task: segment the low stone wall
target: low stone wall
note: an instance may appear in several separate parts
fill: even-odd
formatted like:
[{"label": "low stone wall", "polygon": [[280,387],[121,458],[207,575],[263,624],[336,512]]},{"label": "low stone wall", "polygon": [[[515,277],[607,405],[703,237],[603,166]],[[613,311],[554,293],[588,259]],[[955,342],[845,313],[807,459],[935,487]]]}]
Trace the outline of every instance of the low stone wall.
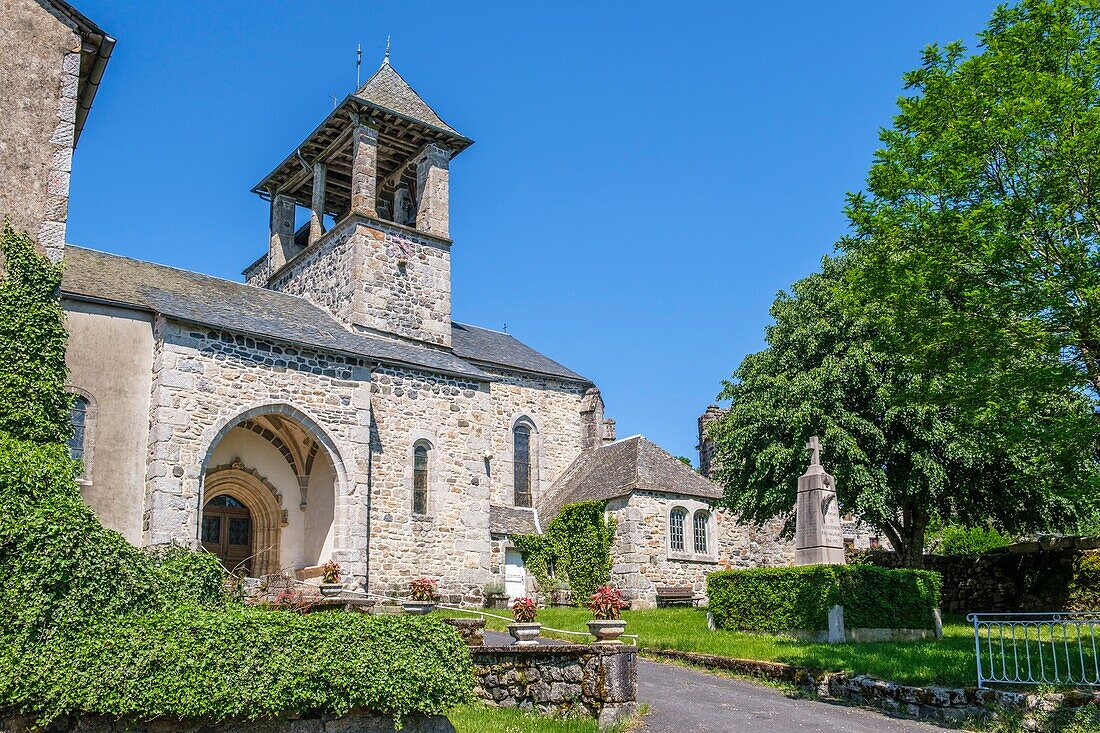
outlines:
[{"label": "low stone wall", "polygon": [[[1079,610],[1095,610],[1077,607],[1081,605],[1095,605],[1095,599],[1077,598],[1075,587],[1089,584],[1074,581],[1081,560],[1089,556],[1100,557],[1100,538],[1082,538],[1066,537],[1018,544],[994,551],[972,556],[948,555],[928,555],[924,557],[925,569],[941,572],[943,579],[941,610],[952,613]],[[854,559],[884,567],[899,567],[899,560],[893,552],[874,551],[855,555]]]},{"label": "low stone wall", "polygon": [[[208,720],[159,718],[152,720],[142,720],[95,715],[67,716],[53,722],[46,730],[50,733],[209,733],[213,731],[220,733],[455,733],[455,729],[445,716],[407,715],[401,728],[395,728],[394,718],[359,709],[340,716],[322,715],[253,720],[233,720],[214,722]],[[34,725],[34,716],[0,712],[0,733],[38,733],[42,730]]]},{"label": "low stone wall", "polygon": [[548,644],[530,647],[504,646],[480,646],[471,648],[475,671],[475,693],[487,702],[498,706],[532,709],[544,714],[581,715],[597,718],[602,728],[613,725],[632,716],[637,709],[637,649],[632,646],[561,644]]},{"label": "low stone wall", "polygon": [[712,669],[726,670],[738,674],[794,684],[819,697],[878,708],[893,713],[919,719],[955,724],[965,721],[988,721],[996,719],[1007,711],[1021,715],[1025,722],[1042,713],[1050,713],[1062,707],[1077,707],[1087,704],[1100,704],[1100,692],[1091,694],[1079,692],[1055,693],[1040,695],[1004,691],[980,690],[974,687],[958,688],[908,686],[864,675],[852,676],[839,672],[827,672],[781,663],[739,659],[672,650],[645,650],[647,656],[678,661]]}]

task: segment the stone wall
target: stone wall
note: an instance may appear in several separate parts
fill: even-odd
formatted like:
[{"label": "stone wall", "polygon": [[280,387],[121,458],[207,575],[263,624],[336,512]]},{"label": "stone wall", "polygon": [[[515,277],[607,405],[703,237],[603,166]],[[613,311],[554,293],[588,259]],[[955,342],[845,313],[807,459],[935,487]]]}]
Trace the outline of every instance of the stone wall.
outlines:
[{"label": "stone wall", "polygon": [[[369,382],[369,369],[364,361],[201,328],[158,317],[154,324],[154,342],[143,543],[196,542],[203,476],[216,445],[231,428],[250,416],[272,413],[300,423],[324,448],[337,473],[334,503],[334,557],[361,578],[364,570],[365,521],[369,393],[362,383]],[[295,496],[296,487],[282,490],[286,496]]]},{"label": "stone wall", "polygon": [[[582,383],[524,375],[481,367],[484,371],[495,379],[491,387],[491,435],[492,503],[501,506],[514,506],[514,473],[512,428],[520,417],[528,418],[535,426],[531,458],[537,457],[537,463],[532,466],[532,498],[534,506],[540,506],[547,489],[572,463],[582,451],[583,435],[581,401],[589,385]],[[541,517],[545,524],[553,517]]]},{"label": "stone wall", "polygon": [[[489,444],[491,402],[489,385],[405,369],[381,368],[375,372],[371,389],[374,406],[376,441],[372,484],[374,488],[371,529],[371,592],[384,593],[414,577],[426,575],[440,579],[440,590],[450,602],[481,603],[483,586],[489,581],[489,489],[484,454]],[[425,441],[430,447],[428,458],[428,514],[412,514],[412,452],[417,441]]]},{"label": "stone wall", "polygon": [[[355,709],[341,716],[327,715],[290,715],[276,719],[212,721],[201,719],[175,719],[164,717],[146,720],[86,714],[61,718],[49,726],[50,733],[207,733],[214,730],[221,733],[454,733],[455,729],[445,716],[406,715],[401,727],[397,728],[393,717],[381,715],[362,709]],[[42,729],[35,725],[34,716],[0,712],[0,733],[36,733]]]},{"label": "stone wall", "polygon": [[0,0],[0,17],[4,18],[0,34],[0,77],[3,81],[4,112],[0,120],[0,218],[9,217],[17,230],[26,230],[53,261],[60,261],[64,246],[79,80],[81,39],[68,20],[54,15],[35,0]]},{"label": "stone wall", "polygon": [[612,582],[626,591],[637,608],[653,607],[656,602],[656,586],[666,585],[693,588],[698,596],[705,597],[706,588],[705,575],[718,570],[734,568],[785,566],[793,563],[793,542],[781,538],[782,520],[774,520],[761,527],[742,524],[726,510],[713,510],[708,541],[711,553],[689,559],[690,551],[681,557],[670,554],[668,544],[668,512],[677,505],[689,509],[684,550],[691,550],[690,522],[695,510],[707,507],[703,503],[675,495],[651,491],[635,491],[631,496],[610,501],[607,508],[618,524],[612,555],[615,561],[612,571]]},{"label": "stone wall", "polygon": [[292,258],[284,267],[273,273],[265,266],[249,266],[248,271],[249,283],[304,297],[327,310],[344,323],[369,333],[388,334],[449,348],[451,338],[450,242],[410,228],[358,215],[348,215],[319,240]]},{"label": "stone wall", "polygon": [[504,646],[500,647],[484,646],[471,648],[475,672],[475,693],[484,700],[498,706],[532,709],[544,714],[583,715],[598,718],[602,727],[615,724],[633,715],[637,706],[637,650],[633,646],[554,644],[529,647]]},{"label": "stone wall", "polygon": [[[939,571],[943,577],[941,610],[953,613],[1007,612],[1011,611],[1034,612],[1069,610],[1087,610],[1077,608],[1073,594],[1074,567],[1084,555],[1100,557],[1100,538],[1076,538],[1070,537],[1018,544],[1000,550],[973,556],[945,555],[926,555],[924,559],[925,569]],[[885,567],[900,567],[900,562],[893,552],[870,552],[859,556],[861,560]]]}]

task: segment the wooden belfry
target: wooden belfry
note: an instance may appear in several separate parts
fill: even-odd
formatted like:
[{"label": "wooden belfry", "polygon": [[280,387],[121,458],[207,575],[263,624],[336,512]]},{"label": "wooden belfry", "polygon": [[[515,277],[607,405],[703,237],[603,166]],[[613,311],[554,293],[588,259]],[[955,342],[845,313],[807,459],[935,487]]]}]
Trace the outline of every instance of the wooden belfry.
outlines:
[{"label": "wooden belfry", "polygon": [[812,436],[805,447],[810,450],[810,464],[806,472],[799,478],[796,504],[795,565],[828,564],[845,564],[843,537],[835,486],[835,479],[825,471],[821,463],[822,446],[819,437]]}]

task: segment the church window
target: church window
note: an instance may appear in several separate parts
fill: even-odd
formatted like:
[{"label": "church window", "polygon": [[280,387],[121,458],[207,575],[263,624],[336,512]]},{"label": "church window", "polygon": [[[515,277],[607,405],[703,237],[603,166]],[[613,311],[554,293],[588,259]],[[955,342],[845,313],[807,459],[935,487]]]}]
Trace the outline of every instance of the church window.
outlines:
[{"label": "church window", "polygon": [[83,461],[86,447],[86,433],[89,404],[88,399],[81,395],[74,395],[71,411],[71,418],[72,434],[67,442],[71,456],[74,460]]},{"label": "church window", "polygon": [[532,507],[531,477],[531,427],[524,423],[519,423],[513,428],[514,448],[514,502],[516,507]]},{"label": "church window", "polygon": [[670,550],[674,552],[683,552],[685,547],[684,540],[684,531],[685,527],[686,511],[681,508],[675,508],[670,512],[669,519],[669,536]]},{"label": "church window", "polygon": [[708,535],[709,513],[703,510],[695,511],[693,518],[693,538],[694,552],[698,554],[707,554],[708,550]]},{"label": "church window", "polygon": [[419,442],[414,448],[413,455],[413,514],[427,515],[428,480],[428,445]]}]

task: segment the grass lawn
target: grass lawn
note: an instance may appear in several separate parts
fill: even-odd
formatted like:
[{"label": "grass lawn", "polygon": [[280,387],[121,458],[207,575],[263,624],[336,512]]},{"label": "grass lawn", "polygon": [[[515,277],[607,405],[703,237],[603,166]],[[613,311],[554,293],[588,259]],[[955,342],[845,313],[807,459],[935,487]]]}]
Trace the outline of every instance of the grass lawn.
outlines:
[{"label": "grass lawn", "polygon": [[[925,685],[931,684],[958,687],[976,684],[973,631],[962,617],[944,617],[944,639],[936,641],[830,644],[804,642],[759,634],[725,631],[710,631],[707,627],[705,609],[681,609],[628,610],[623,616],[628,621],[626,632],[639,635],[639,645],[644,649],[669,649],[704,653],[730,657],[781,662],[824,670],[866,674],[904,684]],[[587,610],[575,608],[551,608],[540,610],[538,619],[544,626],[575,631],[586,631],[585,622],[592,617]],[[489,618],[487,628],[504,631],[507,622]],[[507,612],[493,611],[500,616]]]},{"label": "grass lawn", "polygon": [[498,708],[480,703],[473,703],[456,708],[448,713],[448,717],[458,733],[597,733],[599,729],[596,720],[587,718],[561,718],[540,716],[530,712],[514,709]]}]

